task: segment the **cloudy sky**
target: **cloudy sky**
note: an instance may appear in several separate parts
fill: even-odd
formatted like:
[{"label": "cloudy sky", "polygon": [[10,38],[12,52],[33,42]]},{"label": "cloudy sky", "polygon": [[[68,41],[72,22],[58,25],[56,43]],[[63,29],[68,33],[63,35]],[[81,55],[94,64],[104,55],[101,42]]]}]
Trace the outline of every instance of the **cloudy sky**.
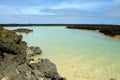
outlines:
[{"label": "cloudy sky", "polygon": [[97,24],[95,23],[102,24],[120,24],[120,0],[0,0],[0,23],[81,23],[86,24],[84,23],[91,24]]}]

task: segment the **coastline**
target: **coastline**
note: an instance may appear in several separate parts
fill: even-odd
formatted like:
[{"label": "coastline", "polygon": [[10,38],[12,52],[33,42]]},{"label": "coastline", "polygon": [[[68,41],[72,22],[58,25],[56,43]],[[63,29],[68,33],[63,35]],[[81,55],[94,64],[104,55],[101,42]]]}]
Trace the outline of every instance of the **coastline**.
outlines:
[{"label": "coastline", "polygon": [[100,30],[95,30],[83,29],[76,29],[78,30],[82,30],[94,32],[99,33],[104,36],[109,38],[116,39],[120,39],[120,35],[116,35],[112,36],[106,35],[105,34],[100,32]]},{"label": "coastline", "polygon": [[[44,59],[40,58],[36,60],[33,59],[31,55],[31,53],[32,52],[28,51],[28,47],[26,42],[22,40],[22,35],[17,35],[15,31],[2,28],[0,28],[0,80],[66,80],[65,78],[61,77],[57,71],[56,66],[56,65],[49,60],[48,59]],[[33,63],[30,62],[33,61]]]},{"label": "coastline", "polygon": [[[90,31],[94,31],[97,32],[95,30],[88,30]],[[71,31],[71,30],[70,29],[70,31]],[[75,31],[76,31],[76,30],[75,29]],[[77,31],[78,31],[78,30],[77,29]],[[85,32],[86,32],[86,31],[85,30]],[[101,33],[101,35],[102,35],[102,34]],[[107,37],[108,37],[108,36],[107,35]],[[40,37],[40,39],[41,39],[41,38]],[[34,42],[34,41],[33,40],[33,42]],[[45,51],[46,51],[46,50],[45,49]],[[54,61],[54,63],[55,63],[55,62]],[[62,75],[62,74],[61,73],[61,75]]]},{"label": "coastline", "polygon": [[27,26],[31,27],[35,26],[33,27],[47,26],[51,27],[55,26],[53,27],[60,26],[64,26],[68,29],[75,29],[90,30],[96,31],[102,33],[103,33],[103,34],[108,36],[111,37],[119,39],[120,37],[120,25],[108,24],[0,24],[0,27],[18,27],[18,26],[22,27]]},{"label": "coastline", "polygon": [[[102,34],[90,31],[77,30],[67,29],[59,27],[58,26],[56,30],[56,27],[50,28],[52,27],[45,28],[44,25],[41,29],[41,27],[27,27],[25,28],[32,29],[33,29],[33,33],[28,34],[30,35],[23,34],[23,38],[29,45],[29,46],[33,45],[38,46],[43,50],[43,55],[40,55],[40,57],[46,58],[50,60],[56,64],[57,66],[58,72],[59,72],[61,76],[65,76],[68,80],[76,80],[83,79],[81,80],[87,79],[86,73],[89,73],[91,72],[90,69],[97,70],[95,69],[99,70],[99,68],[98,67],[103,68],[102,71],[100,69],[101,73],[101,77],[98,73],[95,72],[93,77],[89,74],[88,77],[93,80],[94,79],[103,80],[101,79],[109,80],[110,78],[114,78],[119,79],[119,75],[113,76],[112,75],[112,74],[116,74],[118,72],[107,72],[104,68],[106,65],[101,66],[101,65],[98,64],[103,64],[105,60],[106,61],[113,61],[117,62],[116,60],[109,60],[108,58],[112,56],[113,59],[118,59],[119,60],[117,56],[115,56],[116,54],[118,53],[119,55],[119,49],[116,49],[120,47],[118,42],[115,41],[110,39],[109,37],[107,38],[103,35]],[[93,60],[88,59],[90,58],[94,59],[93,58],[97,53],[98,55],[100,51],[101,55],[94,57],[97,59]],[[87,70],[84,70],[83,68],[88,66],[92,66],[91,68],[87,68]],[[107,53],[106,52],[102,52],[102,50],[108,51],[110,53],[106,56]],[[116,67],[112,67],[113,70],[119,70],[119,68],[117,69]],[[61,39],[64,40],[64,45],[65,46],[61,45],[62,43]],[[90,63],[96,63],[94,64],[89,64],[86,62],[90,61]],[[102,61],[103,62],[99,62],[100,56]],[[49,34],[55,36],[50,36],[50,38],[49,39]],[[43,38],[41,35],[47,36]],[[70,42],[68,41],[72,39],[73,39],[71,43],[71,40]],[[92,47],[93,51],[91,53],[91,49]],[[106,74],[110,74],[110,76],[107,76]],[[110,71],[111,71],[111,68],[107,70]],[[115,57],[113,58],[112,53],[113,54]],[[84,58],[80,58],[84,55]],[[97,65],[97,67],[93,67],[95,66],[93,65]],[[99,47],[101,46],[98,50],[97,47]],[[63,37],[63,33],[64,35],[66,37]],[[31,36],[34,36],[34,39],[32,39],[33,37]],[[98,45],[93,45],[93,44],[97,44]],[[90,57],[89,53],[90,54],[92,55]],[[15,29],[18,27],[14,27]],[[56,33],[55,35],[52,33]],[[59,41],[59,43],[55,44]],[[99,76],[99,78],[97,77],[95,76]],[[39,32],[39,35],[35,35],[38,34]],[[113,45],[113,48],[109,48],[112,47]],[[47,34],[44,33],[48,32],[47,33]],[[65,57],[65,59],[62,58]],[[112,64],[112,62],[109,63]],[[105,74],[102,73],[104,73],[105,70]],[[56,40],[54,39],[57,38]],[[49,42],[50,39],[50,44]],[[104,45],[103,47],[102,46],[102,45]],[[87,46],[92,46],[90,47]],[[105,49],[100,49],[103,48]],[[89,56],[87,57],[88,54]],[[59,34],[59,38],[58,36]],[[39,40],[38,38],[39,36]],[[106,41],[107,39],[107,43]],[[82,53],[83,55],[81,55]],[[106,79],[105,77],[106,75]],[[87,38],[84,38],[85,37]],[[85,41],[86,40],[88,41]],[[52,41],[54,42],[51,42]],[[59,44],[60,43],[60,46]],[[84,48],[86,49],[83,49]],[[87,61],[84,61],[85,60]],[[82,62],[79,62],[80,61]],[[82,65],[84,66],[81,66]],[[77,73],[78,72],[80,73]],[[83,75],[85,76],[82,76]]]},{"label": "coastline", "polygon": [[107,26],[102,25],[104,26],[100,25],[99,26],[97,25],[92,26],[94,25],[70,25],[65,28],[70,29],[76,29],[80,30],[78,29],[85,30],[89,30],[101,33],[105,35],[113,38],[120,39],[120,25],[113,25],[115,26],[111,25],[105,25]]}]

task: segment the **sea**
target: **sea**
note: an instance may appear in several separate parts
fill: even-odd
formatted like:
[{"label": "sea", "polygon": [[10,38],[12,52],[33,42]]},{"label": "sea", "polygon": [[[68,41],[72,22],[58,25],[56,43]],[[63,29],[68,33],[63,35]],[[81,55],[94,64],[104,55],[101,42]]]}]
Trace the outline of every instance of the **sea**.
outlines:
[{"label": "sea", "polygon": [[120,80],[120,39],[112,38],[104,35],[98,32],[94,31],[86,30],[68,29],[64,26],[29,26],[25,27],[5,27],[8,29],[13,29],[22,28],[33,29],[33,32],[27,34],[23,33],[21,33],[23,36],[23,40],[27,42],[28,44],[28,46],[37,46],[41,48],[42,52],[42,54],[40,55],[38,55],[34,58],[46,58],[53,62],[56,66],[58,71],[61,76],[66,77],[67,80]]}]

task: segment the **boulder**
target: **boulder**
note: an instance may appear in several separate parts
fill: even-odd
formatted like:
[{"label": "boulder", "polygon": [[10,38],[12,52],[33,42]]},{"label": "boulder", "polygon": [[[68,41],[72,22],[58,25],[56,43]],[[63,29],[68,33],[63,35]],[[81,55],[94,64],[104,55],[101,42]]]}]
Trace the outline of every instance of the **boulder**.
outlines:
[{"label": "boulder", "polygon": [[28,48],[31,50],[31,54],[34,56],[35,55],[43,53],[42,52],[42,50],[38,47],[36,47],[32,46]]},{"label": "boulder", "polygon": [[24,54],[15,54],[15,55],[8,53],[10,54],[6,53],[1,53],[4,55],[0,56],[4,58],[0,58],[0,80],[65,80],[67,79],[63,78],[58,74],[55,64],[54,64],[50,61],[47,59],[42,59],[37,63],[31,63],[29,62],[31,61],[26,59],[26,55]]}]

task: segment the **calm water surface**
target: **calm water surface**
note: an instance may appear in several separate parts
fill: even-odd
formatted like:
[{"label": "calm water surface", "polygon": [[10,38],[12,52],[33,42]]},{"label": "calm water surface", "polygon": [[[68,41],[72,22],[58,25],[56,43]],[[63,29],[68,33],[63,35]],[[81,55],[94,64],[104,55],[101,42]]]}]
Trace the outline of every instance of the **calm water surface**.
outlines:
[{"label": "calm water surface", "polygon": [[[82,30],[69,29],[65,29],[65,27],[48,27],[42,26],[44,27],[24,27],[27,28],[35,30],[32,33],[28,34],[23,34],[24,38],[25,41],[29,43],[27,44],[30,46],[38,46],[42,49],[43,53],[40,57],[49,59],[56,64],[59,74],[65,77],[69,80],[110,80],[110,78],[114,78],[116,80],[120,80],[120,40],[107,37],[99,33],[90,31]],[[13,29],[15,28],[11,28],[9,29]]]}]

